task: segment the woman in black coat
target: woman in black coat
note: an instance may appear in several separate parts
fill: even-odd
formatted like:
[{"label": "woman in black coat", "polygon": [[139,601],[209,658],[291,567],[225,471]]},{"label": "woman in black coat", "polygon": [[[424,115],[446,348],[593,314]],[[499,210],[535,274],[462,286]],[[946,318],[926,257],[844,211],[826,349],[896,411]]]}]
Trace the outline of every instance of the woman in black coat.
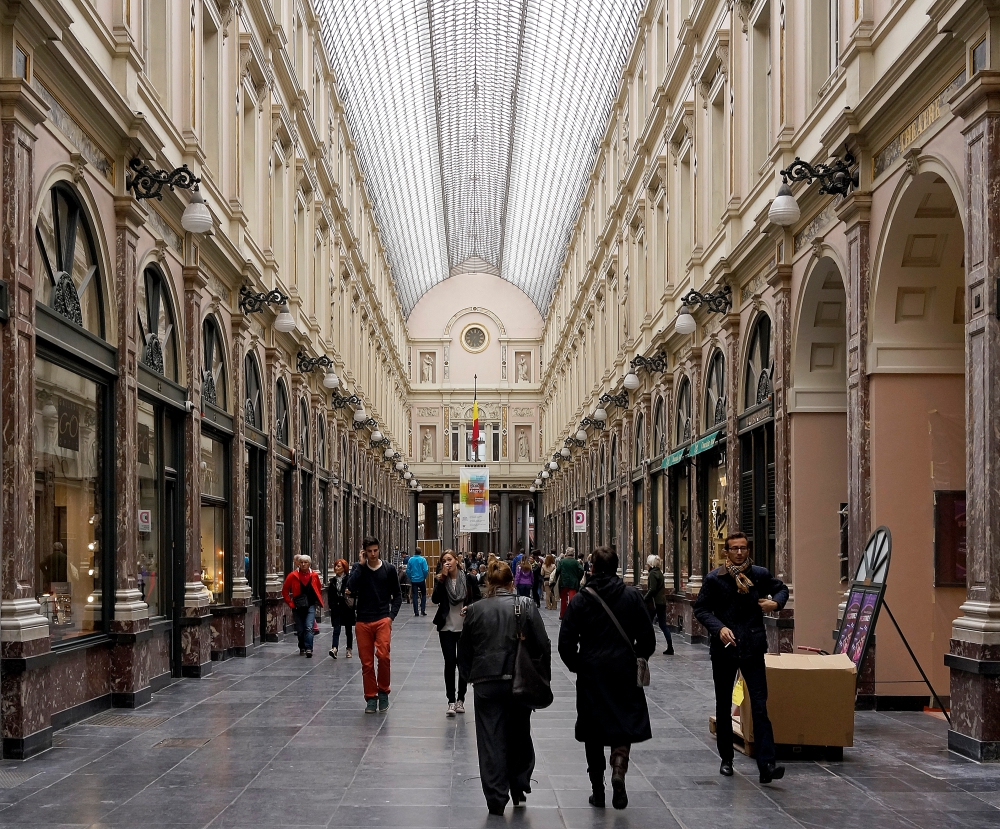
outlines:
[{"label": "woman in black coat", "polygon": [[455,677],[458,669],[457,656],[458,643],[464,626],[465,607],[481,598],[481,593],[477,579],[463,570],[455,553],[450,549],[441,554],[439,572],[435,578],[431,601],[438,606],[433,622],[438,631],[444,662],[445,683],[448,706],[446,716],[451,717],[465,713],[464,703],[468,684],[463,676],[459,676],[458,691],[456,698]]},{"label": "woman in black coat", "polygon": [[352,658],[353,636],[353,628],[356,623],[355,608],[348,605],[349,596],[345,595],[347,585],[349,566],[345,559],[338,559],[334,566],[334,577],[330,580],[327,590],[327,603],[330,610],[330,616],[333,627],[333,645],[328,654],[336,659],[338,655],[338,650],[341,628],[345,628],[346,636],[346,658]]},{"label": "woman in black coat", "polygon": [[[641,592],[634,587],[626,585],[617,575],[619,560],[614,548],[603,546],[593,551],[592,574],[586,587],[569,602],[560,630],[558,645],[559,655],[569,670],[577,674],[577,719],[574,737],[584,743],[593,792],[589,802],[598,808],[605,805],[604,775],[605,765],[604,747],[611,747],[613,807],[624,810],[628,803],[625,781],[631,744],[651,739],[651,730],[644,690],[636,682],[636,657],[648,659],[655,650],[655,634]],[[629,640],[625,638],[591,590],[595,591],[614,614]]]}]

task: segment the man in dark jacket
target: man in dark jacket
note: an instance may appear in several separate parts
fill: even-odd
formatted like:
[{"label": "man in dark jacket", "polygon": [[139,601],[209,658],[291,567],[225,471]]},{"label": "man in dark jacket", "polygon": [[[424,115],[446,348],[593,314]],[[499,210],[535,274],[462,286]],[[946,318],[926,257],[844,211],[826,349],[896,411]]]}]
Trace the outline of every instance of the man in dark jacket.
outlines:
[{"label": "man in dark jacket", "polygon": [[614,547],[600,546],[593,552],[593,575],[587,586],[569,602],[560,630],[558,644],[559,655],[569,670],[577,674],[577,719],[575,729],[576,740],[584,743],[593,792],[589,802],[598,808],[605,805],[604,773],[605,769],[605,747],[611,747],[613,807],[624,810],[628,803],[625,781],[631,744],[651,739],[651,727],[643,688],[637,685],[636,656],[647,660],[655,649],[655,634],[641,593],[634,587],[626,585],[617,574],[619,559]]},{"label": "man in dark jacket", "polygon": [[766,784],[783,777],[785,768],[775,765],[775,748],[772,727],[767,714],[767,688],[764,656],[767,650],[763,613],[781,609],[788,600],[788,588],[765,568],[751,564],[747,536],[741,532],[733,532],[726,539],[727,564],[707,575],[694,606],[694,615],[711,635],[710,648],[716,699],[716,732],[718,749],[721,759],[720,774],[732,777],[734,756],[731,708],[733,687],[737,671],[741,674],[749,692],[760,782]]},{"label": "man in dark jacket", "polygon": [[[357,651],[361,661],[366,713],[385,712],[389,708],[388,696],[390,692],[390,646],[392,622],[398,613],[402,602],[398,578],[395,568],[381,561],[379,553],[379,540],[369,536],[363,542],[366,561],[352,572],[349,578],[347,589],[355,599]],[[377,676],[375,666],[376,655],[378,659]]]}]

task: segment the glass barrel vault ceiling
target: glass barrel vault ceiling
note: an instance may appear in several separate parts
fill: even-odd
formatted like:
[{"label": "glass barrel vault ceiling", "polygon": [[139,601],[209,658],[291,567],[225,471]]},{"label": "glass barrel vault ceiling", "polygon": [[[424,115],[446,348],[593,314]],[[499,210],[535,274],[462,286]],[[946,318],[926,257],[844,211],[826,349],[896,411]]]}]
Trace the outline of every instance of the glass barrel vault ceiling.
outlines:
[{"label": "glass barrel vault ceiling", "polygon": [[589,174],[613,101],[644,0],[317,0],[325,44],[332,55],[339,88],[404,311],[407,316],[420,297],[465,260],[476,256],[524,291],[545,314]]}]

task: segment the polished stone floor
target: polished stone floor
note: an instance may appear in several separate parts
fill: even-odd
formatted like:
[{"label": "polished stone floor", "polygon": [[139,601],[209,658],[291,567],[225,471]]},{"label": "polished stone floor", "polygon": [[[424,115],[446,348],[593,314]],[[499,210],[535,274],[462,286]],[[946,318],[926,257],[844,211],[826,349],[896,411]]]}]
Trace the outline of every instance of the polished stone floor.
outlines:
[{"label": "polished stone floor", "polygon": [[[927,714],[858,713],[855,745],[840,763],[796,762],[779,785],[759,787],[753,762],[737,753],[737,776],[722,779],[707,725],[712,689],[706,648],[678,645],[676,657],[654,656],[650,704],[655,739],[634,749],[628,780],[630,807],[624,812],[591,809],[582,747],[573,740],[574,707],[572,678],[558,662],[554,667],[555,704],[532,718],[537,759],[534,790],[525,809],[508,807],[505,819],[488,818],[480,787],[472,713],[446,720],[440,652],[430,616],[415,618],[404,608],[393,633],[393,706],[386,715],[364,716],[359,660],[299,657],[293,641],[259,647],[251,658],[225,661],[205,680],[183,680],[156,694],[152,703],[130,714],[149,719],[128,728],[84,722],[56,733],[55,748],[26,762],[0,765],[0,827],[40,826],[169,828],[198,827],[474,827],[510,824],[536,828],[643,827],[694,829],[759,827],[858,827],[862,829],[1000,827],[1000,767],[973,764],[947,752],[944,722]],[[325,655],[331,639],[325,624],[316,651]],[[545,614],[552,637],[559,625],[554,613]]]}]

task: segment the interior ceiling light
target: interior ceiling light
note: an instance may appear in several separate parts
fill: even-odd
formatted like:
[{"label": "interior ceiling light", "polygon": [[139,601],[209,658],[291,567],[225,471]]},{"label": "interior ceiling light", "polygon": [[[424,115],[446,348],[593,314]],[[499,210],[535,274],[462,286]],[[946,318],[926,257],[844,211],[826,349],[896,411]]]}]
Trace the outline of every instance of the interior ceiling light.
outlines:
[{"label": "interior ceiling light", "polygon": [[332,57],[338,87],[404,312],[407,316],[421,296],[461,265],[494,271],[523,290],[543,313],[547,310],[596,154],[610,114],[644,0],[580,0],[569,4],[558,0],[429,0],[417,4],[395,0],[316,0],[324,42]]}]

